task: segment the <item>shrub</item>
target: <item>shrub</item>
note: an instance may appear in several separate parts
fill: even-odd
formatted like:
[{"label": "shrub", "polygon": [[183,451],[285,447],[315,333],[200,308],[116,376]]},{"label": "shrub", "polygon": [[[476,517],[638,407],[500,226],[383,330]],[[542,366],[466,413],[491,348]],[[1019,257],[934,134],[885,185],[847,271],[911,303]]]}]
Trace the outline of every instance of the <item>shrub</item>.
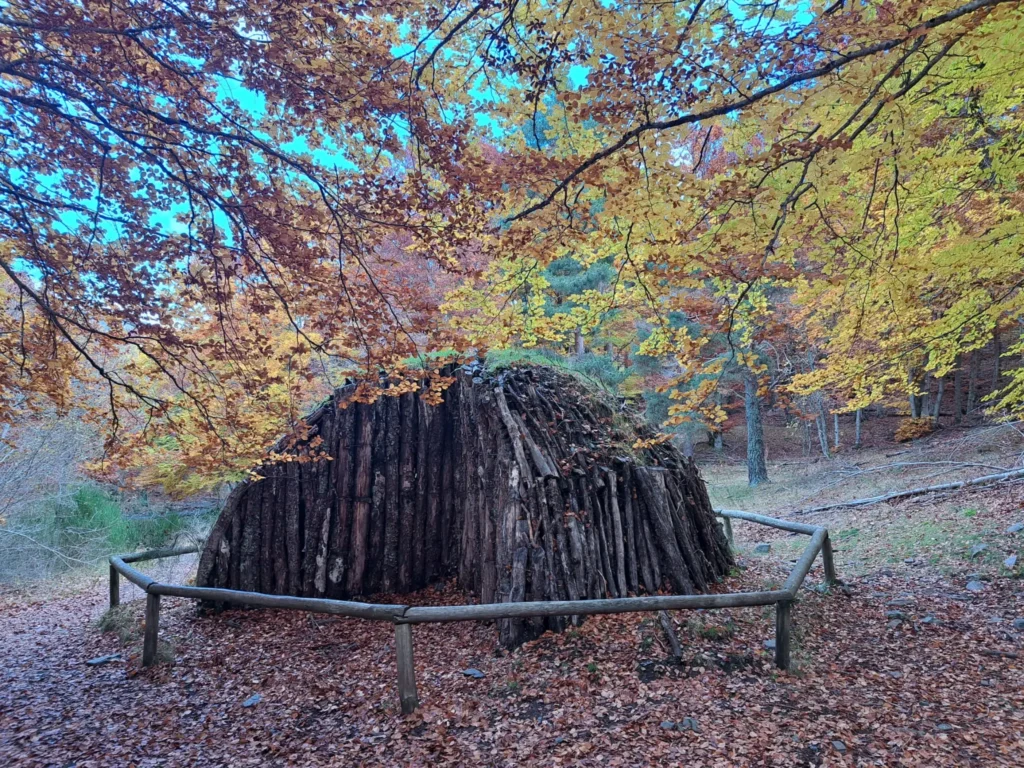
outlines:
[{"label": "shrub", "polygon": [[906,442],[926,436],[934,430],[934,424],[932,420],[928,418],[909,418],[901,421],[895,433],[894,438],[897,442]]}]

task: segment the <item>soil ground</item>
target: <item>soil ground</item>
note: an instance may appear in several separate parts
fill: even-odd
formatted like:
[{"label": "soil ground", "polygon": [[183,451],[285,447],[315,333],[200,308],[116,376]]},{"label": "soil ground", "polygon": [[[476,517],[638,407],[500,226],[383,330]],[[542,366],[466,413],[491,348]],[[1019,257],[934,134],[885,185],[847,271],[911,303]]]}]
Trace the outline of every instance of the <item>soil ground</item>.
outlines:
[{"label": "soil ground", "polygon": [[[773,484],[753,492],[745,488],[742,464],[721,462],[704,471],[717,503],[828,525],[845,589],[816,591],[822,573],[816,565],[794,610],[794,670],[780,673],[772,664],[773,608],[673,613],[684,652],[680,663],[670,657],[657,617],[634,614],[596,617],[561,635],[547,635],[511,653],[497,649],[494,627],[484,624],[424,625],[414,629],[421,710],[404,718],[397,710],[393,631],[384,624],[280,612],[236,610],[204,617],[188,602],[165,598],[161,627],[166,663],[143,670],[138,657],[143,602],[126,588],[121,635],[96,628],[106,604],[105,578],[93,577],[50,594],[44,585],[0,594],[0,760],[18,766],[414,765],[959,766],[1020,766],[1024,761],[1024,573],[1009,557],[1024,561],[1024,531],[1008,533],[1024,519],[1024,483],[1010,483],[814,515],[797,515],[794,510],[834,500],[991,471],[935,461],[1012,467],[1023,451],[1019,434],[1004,426],[991,432],[947,433],[907,446],[844,454],[826,465],[772,464]],[[736,524],[738,567],[721,591],[770,588],[783,582],[804,540],[751,524]],[[451,588],[417,594],[421,602],[462,601]],[[158,578],[183,578],[188,562],[150,571]],[[88,667],[87,659],[120,652],[124,660]],[[769,553],[754,554],[757,544],[771,544]]]}]

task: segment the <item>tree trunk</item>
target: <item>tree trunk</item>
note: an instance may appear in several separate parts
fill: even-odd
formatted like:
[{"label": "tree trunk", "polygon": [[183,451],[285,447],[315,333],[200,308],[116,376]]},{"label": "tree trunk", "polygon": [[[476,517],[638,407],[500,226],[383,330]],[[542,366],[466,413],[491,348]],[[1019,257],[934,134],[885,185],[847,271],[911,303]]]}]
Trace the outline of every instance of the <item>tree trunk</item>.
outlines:
[{"label": "tree trunk", "polygon": [[819,392],[813,396],[817,412],[815,419],[815,423],[817,431],[819,446],[824,458],[828,459],[832,458],[829,446],[828,431],[828,411],[825,404],[825,399],[823,393]]},{"label": "tree trunk", "polygon": [[855,438],[854,447],[859,449],[862,445],[862,432],[861,428],[862,424],[862,417],[863,409],[857,408],[855,415]]},{"label": "tree trunk", "polygon": [[578,327],[574,329],[574,353],[576,358],[581,358],[586,354],[585,341],[581,328]]},{"label": "tree trunk", "polygon": [[957,425],[961,424],[963,419],[963,372],[961,362],[962,357],[958,355],[956,361],[956,366],[954,374],[953,385],[954,390],[953,395],[953,407],[954,423]]},{"label": "tree trunk", "polygon": [[934,400],[932,418],[934,424],[938,427],[941,411],[941,407],[943,398],[945,382],[945,377],[940,377],[938,381],[937,391]]},{"label": "tree trunk", "polygon": [[908,374],[908,384],[910,389],[909,398],[910,415],[912,419],[917,419],[921,418],[923,411],[923,397],[920,393],[922,383],[920,379],[920,373],[915,369],[911,369]]},{"label": "tree trunk", "polygon": [[971,418],[978,402],[978,389],[980,377],[982,349],[975,349],[971,354],[971,358],[969,374],[967,405],[967,416]]},{"label": "tree trunk", "polygon": [[840,447],[840,426],[839,413],[834,411],[833,416],[833,447],[837,452]]},{"label": "tree trunk", "polygon": [[687,459],[692,459],[694,455],[694,441],[692,433],[686,431],[681,435],[682,449],[681,447],[682,453]]},{"label": "tree trunk", "polygon": [[[350,402],[355,387],[344,389],[307,419],[308,440],[297,444],[284,440],[273,449],[292,459],[266,465],[258,473],[267,479],[246,482],[233,491],[203,550],[197,584],[344,599],[386,591],[412,591],[451,577],[482,602],[586,599],[665,589],[681,592],[705,589],[727,573],[733,561],[694,463],[670,444],[658,444],[630,458],[616,447],[655,437],[653,430],[637,421],[618,427],[617,409],[585,390],[574,378],[542,368],[523,368],[493,376],[480,369],[458,373],[440,405],[428,405],[413,394],[380,397],[372,404]],[[499,641],[510,647],[568,624],[564,617],[498,621]],[[307,441],[317,437],[324,441],[315,451]],[[323,450],[333,461],[310,455]]]},{"label": "tree trunk", "polygon": [[999,389],[1001,376],[1001,355],[1002,353],[998,326],[993,331],[993,342],[994,357],[992,383],[992,390],[995,391]]},{"label": "tree trunk", "polygon": [[752,371],[745,369],[744,375],[745,397],[744,401],[747,431],[747,451],[748,481],[750,486],[756,486],[768,482],[768,476],[765,457],[765,446],[762,415],[758,390],[758,382],[757,375]]}]

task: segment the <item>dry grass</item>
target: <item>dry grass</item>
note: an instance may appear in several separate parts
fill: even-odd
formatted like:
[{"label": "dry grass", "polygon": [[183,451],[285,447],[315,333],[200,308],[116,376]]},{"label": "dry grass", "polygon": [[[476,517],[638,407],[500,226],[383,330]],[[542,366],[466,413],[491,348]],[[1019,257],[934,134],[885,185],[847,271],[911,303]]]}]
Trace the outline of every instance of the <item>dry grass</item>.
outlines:
[{"label": "dry grass", "polygon": [[821,458],[769,463],[770,483],[756,488],[747,486],[746,465],[740,461],[702,465],[701,471],[707,483],[715,507],[774,513],[785,516],[801,509],[912,488],[962,480],[1024,466],[1024,436],[1019,425],[999,425],[969,430],[943,430],[906,446],[840,452],[831,461]]}]

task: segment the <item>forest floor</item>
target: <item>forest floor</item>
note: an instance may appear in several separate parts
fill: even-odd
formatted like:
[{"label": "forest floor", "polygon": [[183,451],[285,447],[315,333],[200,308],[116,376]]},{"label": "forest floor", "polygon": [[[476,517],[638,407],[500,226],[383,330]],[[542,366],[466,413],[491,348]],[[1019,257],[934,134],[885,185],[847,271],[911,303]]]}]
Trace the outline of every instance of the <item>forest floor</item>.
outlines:
[{"label": "forest floor", "polygon": [[[973,436],[950,434],[906,447],[911,453],[889,458],[880,452],[841,457],[801,479],[802,467],[773,467],[776,481],[752,495],[739,485],[740,467],[721,465],[706,471],[717,504],[768,511],[830,526],[844,588],[819,593],[820,565],[813,569],[794,612],[794,670],[782,673],[772,665],[773,608],[673,613],[684,651],[681,663],[671,658],[656,616],[633,614],[596,617],[561,635],[546,635],[511,653],[497,649],[494,627],[483,624],[422,625],[414,629],[420,709],[409,717],[398,713],[393,631],[385,624],[291,613],[237,610],[201,617],[190,602],[166,598],[160,624],[167,662],[146,670],[139,663],[142,596],[126,588],[121,636],[95,626],[105,608],[106,580],[93,577],[48,593],[42,586],[0,594],[0,760],[18,766],[470,765],[903,766],[1020,766],[1024,760],[1024,532],[1009,532],[1024,521],[1024,483],[1007,483],[859,508],[796,516],[784,511],[874,492],[865,484],[925,484],[951,479],[947,474],[919,482],[951,465],[905,466],[844,477],[843,463],[871,467],[913,459],[1005,466],[1021,448],[1004,429],[969,444],[1002,446],[977,462],[978,451],[952,444]],[[783,581],[803,545],[800,538],[746,523],[736,525],[739,569],[719,588],[723,591],[776,587]],[[421,602],[462,601],[451,588],[417,594]],[[158,578],[182,577],[188,562],[149,569]],[[117,652],[122,659],[90,667],[85,661]],[[770,552],[755,555],[757,544],[770,544]]]}]

